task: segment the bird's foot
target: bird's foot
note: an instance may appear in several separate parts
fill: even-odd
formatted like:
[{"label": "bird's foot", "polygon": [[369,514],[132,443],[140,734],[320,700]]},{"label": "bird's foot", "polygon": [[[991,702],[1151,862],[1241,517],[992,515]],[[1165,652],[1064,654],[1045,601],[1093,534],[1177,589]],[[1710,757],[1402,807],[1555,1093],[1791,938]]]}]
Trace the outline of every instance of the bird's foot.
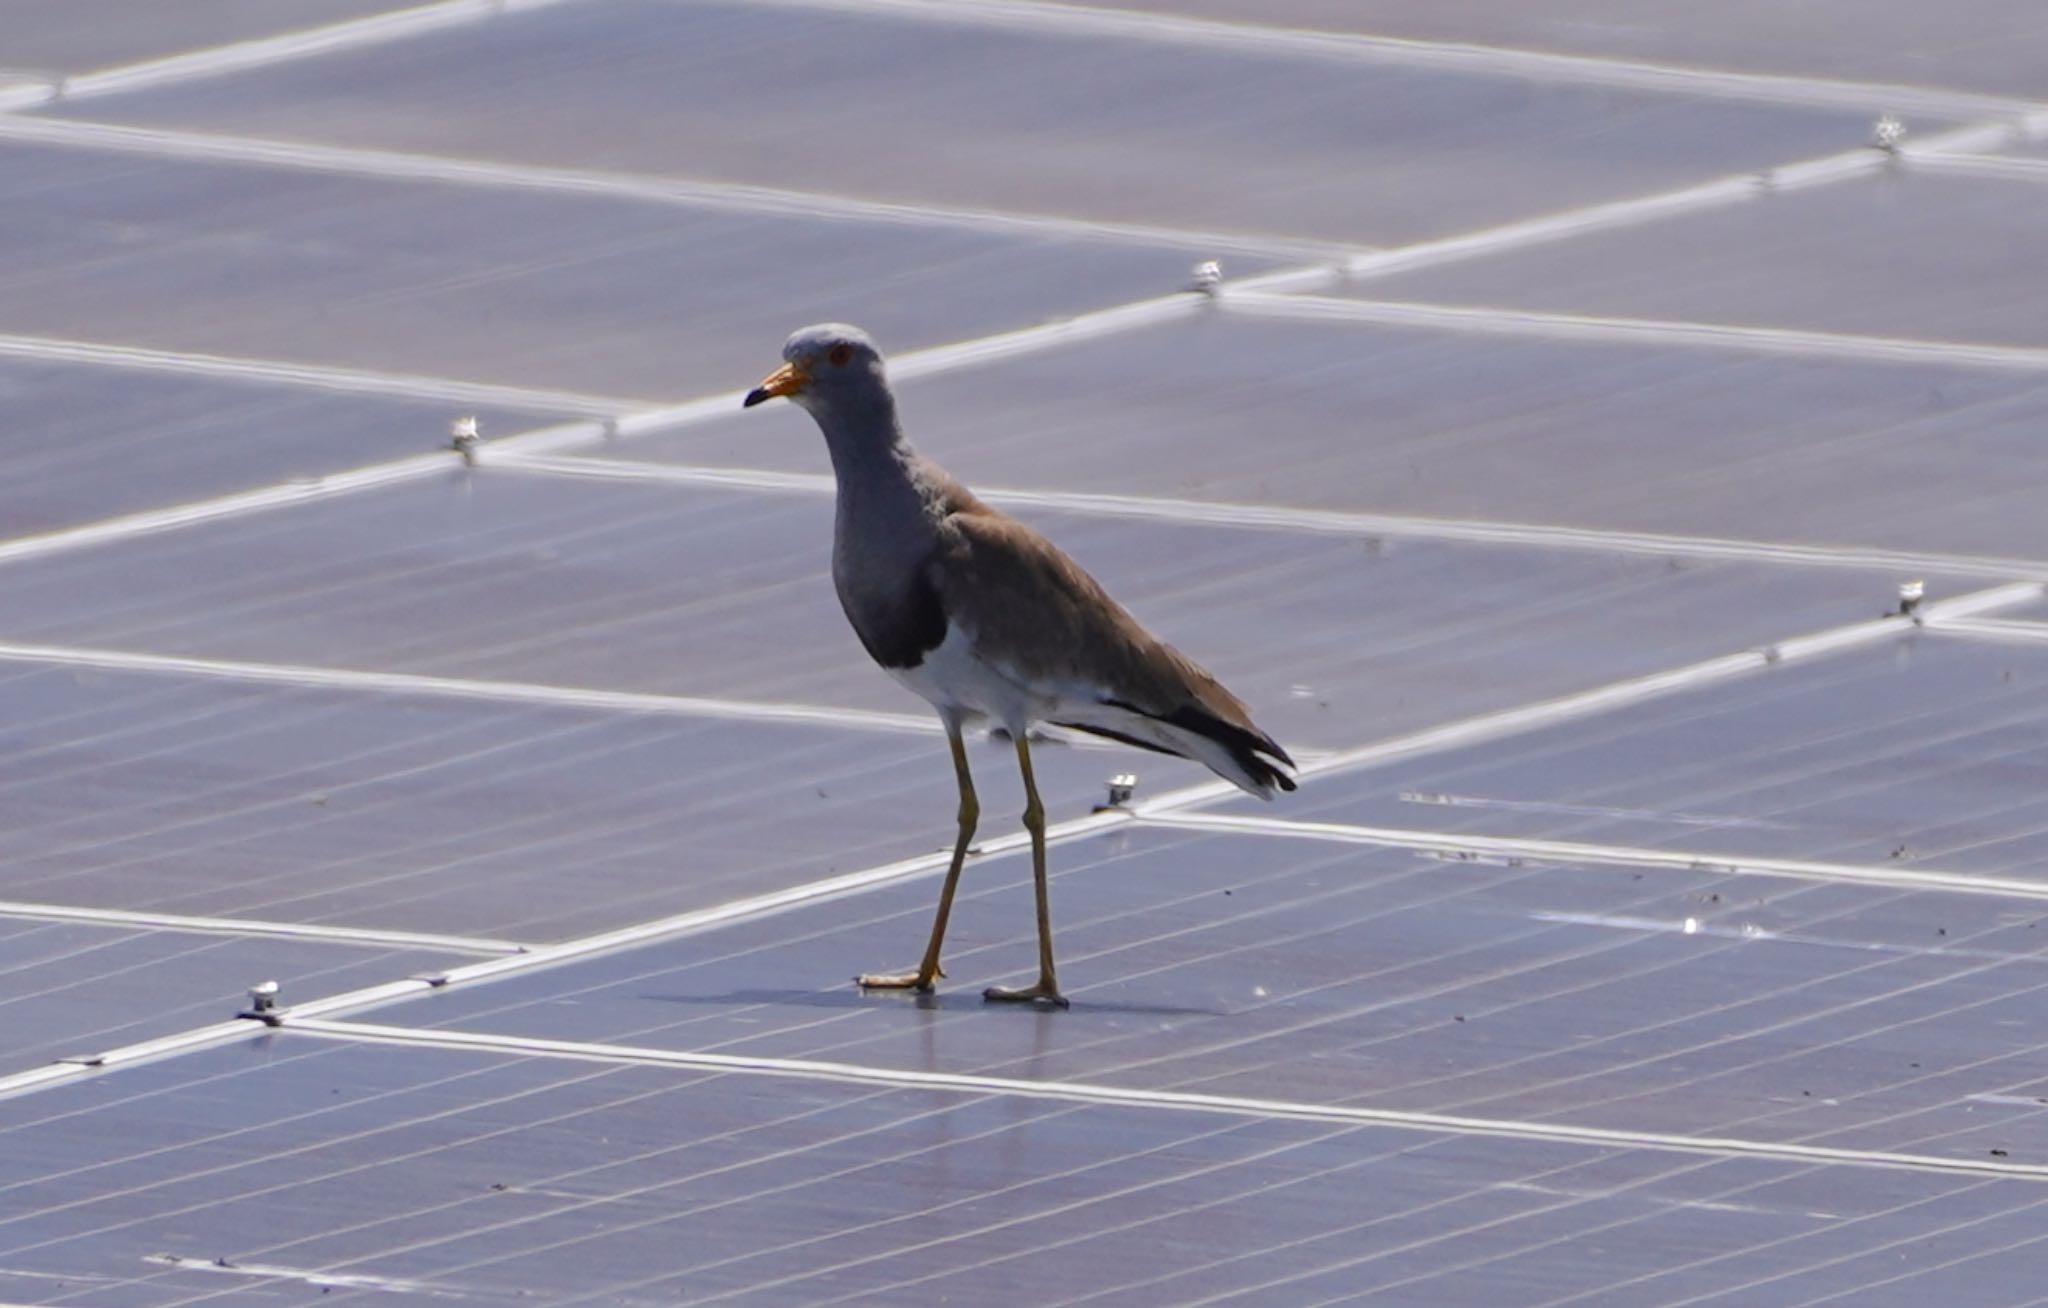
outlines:
[{"label": "bird's foot", "polygon": [[942,971],[934,968],[930,974],[923,971],[895,974],[862,974],[855,978],[857,985],[863,990],[909,989],[921,994],[934,993],[936,978],[944,975]]},{"label": "bird's foot", "polygon": [[991,986],[983,991],[983,999],[988,1002],[1031,1003],[1044,1008],[1068,1009],[1070,1003],[1059,991],[1053,978],[1042,976],[1038,982],[1026,987]]}]

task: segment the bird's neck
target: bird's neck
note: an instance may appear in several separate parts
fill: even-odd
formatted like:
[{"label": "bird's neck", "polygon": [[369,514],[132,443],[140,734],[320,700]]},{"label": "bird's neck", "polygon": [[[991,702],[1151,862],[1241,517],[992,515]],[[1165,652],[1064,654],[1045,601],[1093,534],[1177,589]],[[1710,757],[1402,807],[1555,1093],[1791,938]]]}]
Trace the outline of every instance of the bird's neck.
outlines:
[{"label": "bird's neck", "polygon": [[812,410],[826,442],[838,485],[842,510],[850,504],[883,512],[915,510],[922,494],[912,474],[918,456],[903,436],[896,417],[893,399],[885,392],[871,399]]},{"label": "bird's neck", "polygon": [[919,472],[919,458],[897,426],[893,402],[886,394],[873,402],[811,409],[825,438],[837,481],[833,567],[843,596],[879,586],[892,588],[915,572],[931,549],[931,504],[929,490]]},{"label": "bird's neck", "polygon": [[887,390],[878,388],[872,395],[855,394],[836,397],[829,403],[814,400],[805,404],[823,434],[837,469],[844,469],[847,460],[876,455],[904,442],[893,398]]}]

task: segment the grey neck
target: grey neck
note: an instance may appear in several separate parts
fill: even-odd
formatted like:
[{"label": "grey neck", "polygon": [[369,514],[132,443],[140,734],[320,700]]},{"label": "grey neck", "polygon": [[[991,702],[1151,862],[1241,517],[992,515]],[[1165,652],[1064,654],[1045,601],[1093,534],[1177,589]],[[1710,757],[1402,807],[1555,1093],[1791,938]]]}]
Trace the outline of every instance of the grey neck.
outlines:
[{"label": "grey neck", "polygon": [[893,398],[884,388],[871,395],[840,396],[829,405],[811,406],[811,412],[823,435],[842,491],[852,483],[871,481],[877,472],[899,469],[905,457],[914,457],[898,425]]},{"label": "grey neck", "polygon": [[811,409],[828,446],[837,484],[835,523],[835,571],[843,591],[878,586],[894,589],[920,567],[932,548],[929,489],[918,474],[919,458],[898,427],[892,398],[885,392],[870,401],[866,396]]}]

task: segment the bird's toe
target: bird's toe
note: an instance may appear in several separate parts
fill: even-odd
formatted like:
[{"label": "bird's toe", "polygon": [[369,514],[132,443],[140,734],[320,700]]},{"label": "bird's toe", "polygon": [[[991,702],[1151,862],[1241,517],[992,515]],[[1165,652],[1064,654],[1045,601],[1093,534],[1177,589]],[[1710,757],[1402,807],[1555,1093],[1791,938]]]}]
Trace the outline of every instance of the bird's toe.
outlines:
[{"label": "bird's toe", "polygon": [[992,986],[983,991],[983,997],[986,1002],[1029,1003],[1046,1008],[1066,1009],[1070,1007],[1069,1002],[1052,981],[1042,979],[1033,985],[1021,987]]},{"label": "bird's toe", "polygon": [[922,994],[930,994],[935,988],[935,978],[920,972],[910,972],[897,974],[861,974],[855,978],[856,984],[863,990],[909,989]]}]

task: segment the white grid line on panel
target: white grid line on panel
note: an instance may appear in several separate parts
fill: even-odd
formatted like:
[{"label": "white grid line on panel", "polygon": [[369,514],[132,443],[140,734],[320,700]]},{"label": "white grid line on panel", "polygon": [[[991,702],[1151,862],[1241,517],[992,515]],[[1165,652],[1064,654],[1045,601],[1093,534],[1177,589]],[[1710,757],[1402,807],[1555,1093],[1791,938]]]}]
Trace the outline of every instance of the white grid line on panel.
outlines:
[{"label": "white grid line on panel", "polygon": [[[1919,573],[1930,572],[2021,580],[2048,577],[2048,560],[1654,533],[1609,529],[1198,500],[1110,493],[979,486],[977,496],[1003,507],[1038,509],[1131,520],[1359,537],[1367,536],[1765,563]],[[836,492],[831,475],[576,456],[524,455],[487,446],[479,451],[479,464],[490,469],[606,480],[640,481],[719,489],[759,490],[823,496]]]},{"label": "white grid line on panel", "polygon": [[215,935],[293,938],[383,948],[415,948],[490,955],[515,955],[527,952],[531,945],[488,938],[366,928],[82,907],[0,900],[0,918],[8,918],[143,930],[157,930]]},{"label": "white grid line on panel", "polygon": [[125,514],[91,523],[0,541],[0,564],[141,537],[184,527],[450,473],[452,456],[424,454],[372,465],[353,471],[300,479],[174,506]]},{"label": "white grid line on panel", "polygon": [[1912,156],[1910,162],[1914,171],[1926,170],[1935,173],[1992,180],[2038,183],[2048,182],[2048,159],[1955,152]]},{"label": "white grid line on panel", "polygon": [[2048,641],[2048,622],[2021,620],[1970,618],[1953,618],[1930,623],[1930,630],[1943,634],[2013,643],[2037,643]]},{"label": "white grid line on panel", "polygon": [[574,169],[193,131],[18,117],[0,117],[0,139],[178,160],[251,165],[380,180],[405,181],[582,196],[683,207],[701,211],[871,222],[1012,236],[1082,239],[1187,247],[1213,253],[1330,262],[1371,247],[1256,233],[1218,232],[987,209],[876,200],[707,179]]},{"label": "white grid line on panel", "polygon": [[[826,1183],[843,1174],[856,1172],[874,1165],[872,1161],[865,1159],[854,1165],[819,1177],[815,1176],[773,1187],[767,1191],[756,1191],[742,1198],[688,1206],[679,1212],[668,1213],[657,1217],[633,1221],[623,1228],[617,1226],[607,1227],[608,1231],[616,1235],[620,1230],[642,1229],[672,1221],[688,1220],[706,1209],[727,1206],[732,1203],[755,1202],[766,1196],[812,1184]],[[1028,1204],[1020,1205],[1018,1215],[991,1225],[977,1223],[973,1232],[925,1240],[909,1247],[919,1249],[936,1247],[975,1237],[988,1230],[1030,1222],[1050,1214],[1111,1202],[1121,1191],[1105,1195],[1094,1195],[1060,1203],[1050,1209],[1033,1209]],[[702,1272],[709,1266],[714,1267],[779,1253],[813,1244],[840,1239],[857,1231],[887,1225],[892,1218],[886,1218],[856,1227],[852,1233],[841,1227],[828,1235],[798,1240],[763,1250],[755,1250],[710,1264],[698,1264],[678,1270],[685,1274]],[[882,1252],[822,1266],[813,1266],[801,1274],[772,1281],[770,1285],[781,1285],[791,1281],[808,1280],[891,1257],[904,1251],[904,1246],[885,1244]],[[1369,1158],[1357,1160],[1337,1170],[1353,1170],[1358,1166],[1403,1154],[1421,1153],[1441,1142],[1441,1136],[1438,1140],[1378,1152]],[[1622,1190],[1652,1184],[1666,1176],[1678,1175],[1727,1162],[1727,1158],[1685,1164],[1628,1184]],[[995,1193],[1000,1194],[1023,1190],[1049,1179],[1053,1181],[1095,1169],[1091,1166],[1057,1174],[1051,1178],[1039,1175]],[[643,1287],[668,1278],[664,1276],[618,1285],[606,1285],[602,1291],[615,1293],[624,1290]],[[445,1239],[428,1239],[401,1244],[395,1252],[411,1252],[443,1243]],[[1567,1166],[1547,1169],[1534,1173],[1532,1179],[1566,1175],[1584,1164],[1574,1163]],[[1477,1197],[1476,1192],[1468,1191],[1447,1199],[1435,1201],[1426,1207],[1445,1207]],[[658,1182],[652,1185],[635,1187],[631,1193],[636,1197],[644,1197],[665,1188],[674,1182]],[[1260,1156],[1284,1154],[1297,1147],[1310,1147],[1314,1142],[1298,1142],[1261,1151]],[[465,1262],[452,1270],[467,1270],[501,1261],[498,1255]],[[1143,1204],[1139,1208],[1149,1214],[1129,1224],[1142,1227],[1163,1218]],[[551,1251],[573,1245],[581,1237],[571,1237],[542,1246],[543,1250]],[[947,1273],[939,1273],[932,1277],[920,1277],[910,1282],[893,1285],[889,1289],[901,1288],[901,1284],[919,1284]],[[1197,1173],[1229,1169],[1228,1162],[1198,1169]],[[496,1224],[490,1229],[501,1231],[519,1222],[516,1218],[510,1221]],[[1281,1188],[1292,1181],[1283,1181],[1278,1183],[1259,1186],[1258,1190]],[[963,1200],[937,1206],[933,1211],[954,1207],[973,1200]],[[1684,1201],[1665,1201],[1664,1206],[1691,1206]],[[1169,1184],[1190,1173],[1182,1173],[1175,1177],[1166,1178],[1160,1183]],[[1574,1194],[1571,1203],[1583,1198],[1597,1198],[1603,1196]],[[1104,1228],[1096,1227],[1080,1240],[1102,1233]],[[1076,1240],[1057,1241],[1046,1249],[1076,1242]],[[1233,1201],[1234,1199],[1213,1200],[1198,1207]],[[1043,1120],[1064,1115],[1064,1111],[1048,1114]],[[985,1203],[995,1195],[981,1195],[978,1200]],[[1206,1138],[1220,1133],[1204,1132],[1196,1138]],[[999,1262],[1025,1255],[1011,1255],[995,1260]],[[979,1140],[989,1133],[984,1132],[968,1138]],[[1339,1132],[1321,1139],[1335,1138],[1347,1133]],[[1419,1243],[1435,1243],[1439,1237],[1433,1237]],[[926,1151],[918,1149],[909,1156],[914,1157]],[[1104,1166],[1114,1164],[1115,1159],[1104,1161]],[[720,1295],[706,1301],[714,1301],[728,1296]],[[835,1298],[823,1302],[841,1302],[845,1300]],[[1800,1169],[1800,1174],[1814,1169],[1809,1167]],[[905,1220],[899,1215],[892,1215],[894,1220]],[[1720,1205],[1739,1209],[1742,1205]],[[1363,1225],[1376,1225],[1381,1219]],[[1564,1207],[1570,1204],[1552,1205],[1552,1207]],[[1142,1190],[1144,1185],[1129,1189]],[[1005,1205],[1005,1211],[1009,1211],[1012,1205]],[[1716,1207],[1711,1202],[1705,1207]],[[1742,1189],[1753,1188],[1745,1184]],[[1300,1179],[1297,1172],[1293,1179]]]},{"label": "white grid line on panel", "polygon": [[[167,375],[272,384],[322,391],[453,404],[522,409],[601,418],[650,407],[655,401],[593,395],[581,392],[480,383],[418,375],[99,343],[0,333],[0,358],[103,367]],[[0,114],[0,134],[5,134],[7,119]]]},{"label": "white grid line on panel", "polygon": [[471,1050],[816,1079],[845,1083],[1048,1099],[1097,1104],[1480,1135],[1586,1145],[1764,1158],[1778,1161],[1840,1164],[2048,1181],[2048,1165],[1907,1154],[1762,1141],[1615,1130],[1597,1127],[1483,1118],[1088,1084],[870,1067],[855,1064],[700,1053],[598,1043],[562,1041],[287,1016],[279,1024],[287,1032],[354,1041]]},{"label": "white grid line on panel", "polygon": [[923,735],[942,735],[943,729],[935,716],[824,706],[557,686],[528,683],[145,654],[116,651],[0,642],[0,661],[83,667],[344,691],[478,700],[631,714],[772,723],[797,723]]},{"label": "white grid line on panel", "polygon": [[440,0],[435,2],[323,26],[230,43],[0,91],[0,113],[38,109],[89,98],[194,81],[303,58],[391,43],[513,12],[548,7],[568,0]]},{"label": "white grid line on panel", "polygon": [[[1355,256],[1343,270],[1343,280],[1358,281],[1441,266],[1477,257],[1646,223],[1692,211],[1761,200],[1767,197],[1878,173],[1902,159],[1909,163],[1950,153],[1993,151],[2048,135],[2048,112],[1966,125],[1922,138],[1891,151],[1865,146],[1746,174],[1739,174],[1637,198],[1583,206],[1552,215],[1542,215],[1471,233],[1431,239]],[[1314,290],[1330,282],[1306,272],[1294,276],[1268,275],[1253,289],[1269,291]]]},{"label": "white grid line on panel", "polygon": [[1209,813],[1172,813],[1138,817],[1139,824],[1211,832],[1266,835],[1435,852],[1447,855],[1673,869],[1728,875],[1760,875],[1829,883],[1868,885],[1915,891],[1941,891],[2038,900],[2048,899],[2048,882],[1921,868],[1870,866],[1672,849],[1618,846],[1612,844],[1367,826],[1343,823]]},{"label": "white grid line on panel", "polygon": [[1873,336],[1802,329],[1615,317],[1479,306],[1462,306],[1299,295],[1235,294],[1221,301],[1228,311],[1281,319],[1339,322],[1537,337],[1542,339],[1643,342],[1687,348],[1728,350],[1776,355],[1888,363],[1916,363],[2036,373],[2048,372],[2048,348],[2041,348]]}]

